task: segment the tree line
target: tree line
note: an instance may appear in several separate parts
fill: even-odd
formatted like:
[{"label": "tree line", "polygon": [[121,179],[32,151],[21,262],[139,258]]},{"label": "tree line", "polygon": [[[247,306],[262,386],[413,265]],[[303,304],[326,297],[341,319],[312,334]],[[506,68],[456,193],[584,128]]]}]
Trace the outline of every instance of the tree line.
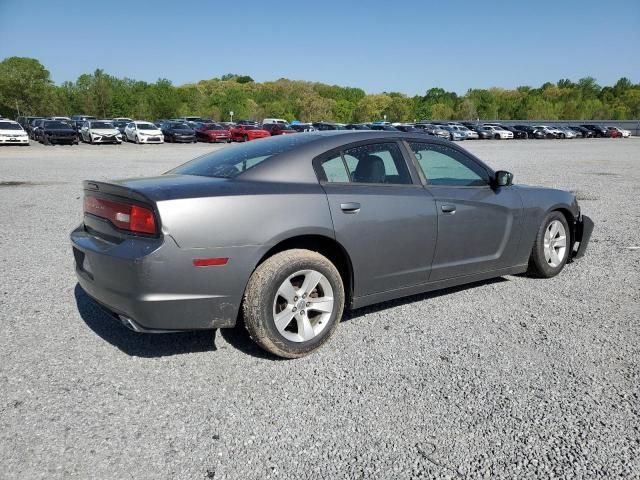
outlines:
[{"label": "tree line", "polygon": [[600,86],[593,77],[580,78],[576,83],[568,79],[545,83],[539,87],[521,86],[514,89],[493,88],[487,89],[470,89],[463,95],[432,87],[422,95],[409,96],[398,92],[367,94],[361,88],[345,87],[314,82],[281,79],[259,83],[246,75],[227,74],[221,77],[178,86],[164,78],[153,83],[112,76],[100,69],[92,73],[80,75],[75,82],[66,81],[59,85],[54,84],[47,69],[36,58],[10,57],[0,62],[0,114],[7,117],[22,115],[70,115],[80,113],[106,118],[119,116],[146,119],[171,118],[189,115],[199,115],[222,121],[229,120],[229,112],[234,111],[234,119],[259,119],[271,117],[309,121],[363,122],[386,119],[390,121],[411,121],[427,119],[450,120],[534,119],[557,120],[640,119],[640,86],[623,77],[612,86]]}]

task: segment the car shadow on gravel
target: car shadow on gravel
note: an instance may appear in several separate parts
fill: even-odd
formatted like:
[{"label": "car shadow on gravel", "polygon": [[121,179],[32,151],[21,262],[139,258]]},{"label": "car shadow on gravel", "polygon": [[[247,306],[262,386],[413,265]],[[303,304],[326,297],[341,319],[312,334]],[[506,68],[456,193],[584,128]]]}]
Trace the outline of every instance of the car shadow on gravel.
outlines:
[{"label": "car shadow on gravel", "polygon": [[477,288],[484,285],[488,285],[510,281],[506,278],[502,277],[496,277],[490,279],[462,285],[405,297],[345,312],[342,321],[345,322],[369,314],[374,313],[391,308],[417,302],[431,299],[446,295],[454,294],[465,290]]},{"label": "car shadow on gravel", "polygon": [[[261,349],[250,337],[244,327],[243,320],[240,315],[234,328],[193,332],[162,334],[140,334],[127,329],[86,294],[77,283],[74,292],[78,310],[83,320],[93,332],[128,355],[150,358],[217,350],[215,340],[218,334],[230,345],[245,354],[268,360],[284,360]],[[411,296],[345,312],[342,322],[345,322],[372,313],[399,306],[452,294],[473,288],[508,281],[504,276],[491,279]],[[220,348],[226,348],[223,344]]]},{"label": "car shadow on gravel", "polygon": [[211,330],[195,332],[160,334],[140,334],[127,329],[86,294],[79,284],[76,284],[74,293],[78,311],[86,324],[96,334],[128,355],[149,358],[177,355],[182,354],[212,351],[216,350],[215,341],[216,332]]}]

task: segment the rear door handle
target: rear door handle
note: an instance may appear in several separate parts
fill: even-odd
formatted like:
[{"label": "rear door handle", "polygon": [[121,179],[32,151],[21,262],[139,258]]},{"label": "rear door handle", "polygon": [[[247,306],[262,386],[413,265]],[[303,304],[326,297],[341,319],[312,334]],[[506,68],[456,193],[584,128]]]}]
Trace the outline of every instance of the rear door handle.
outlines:
[{"label": "rear door handle", "polygon": [[448,204],[445,204],[441,205],[441,210],[443,213],[450,214],[454,214],[456,210],[456,206],[454,205]]},{"label": "rear door handle", "polygon": [[361,207],[360,203],[356,202],[349,202],[347,203],[341,203],[340,206],[343,212],[346,213],[352,214],[357,213],[359,212]]}]

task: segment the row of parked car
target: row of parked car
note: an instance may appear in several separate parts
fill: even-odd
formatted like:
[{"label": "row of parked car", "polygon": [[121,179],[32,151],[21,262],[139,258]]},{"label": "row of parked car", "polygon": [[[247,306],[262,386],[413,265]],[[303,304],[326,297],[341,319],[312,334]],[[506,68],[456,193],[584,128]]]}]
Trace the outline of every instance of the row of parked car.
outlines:
[{"label": "row of parked car", "polygon": [[377,122],[373,124],[348,124],[343,128],[352,129],[376,129],[394,131],[394,130],[418,132],[423,131],[428,134],[454,141],[477,139],[563,139],[582,138],[629,137],[632,132],[618,127],[588,124],[578,126],[564,125],[557,126],[543,125],[506,125],[498,123],[450,122],[422,122],[411,124],[392,124],[384,122]]},{"label": "row of parked car", "polygon": [[216,122],[212,119],[193,117],[163,119],[152,122],[120,117],[109,119],[98,119],[91,116],[77,115],[72,117],[18,117],[16,122],[0,119],[0,143],[28,144],[30,139],[49,145],[55,143],[77,144],[81,141],[88,143],[113,143],[134,142],[138,144],[159,143],[232,142],[244,142],[275,135],[284,135],[307,131],[338,130],[377,130],[410,132],[430,135],[455,141],[475,139],[555,139],[615,137],[623,138],[630,136],[630,131],[613,126],[587,124],[578,126],[560,125],[507,125],[496,123],[452,122],[431,122],[401,123],[380,122],[351,124],[343,124],[327,122],[302,123],[273,118],[265,119],[260,123],[248,119],[237,122]]}]

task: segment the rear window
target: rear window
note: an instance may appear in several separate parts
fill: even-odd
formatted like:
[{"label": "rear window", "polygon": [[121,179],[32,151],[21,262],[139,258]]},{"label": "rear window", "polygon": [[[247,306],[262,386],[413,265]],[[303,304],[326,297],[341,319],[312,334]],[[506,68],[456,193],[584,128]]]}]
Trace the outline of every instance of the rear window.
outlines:
[{"label": "rear window", "polygon": [[170,174],[180,174],[224,178],[233,178],[276,155],[281,154],[299,146],[310,142],[318,138],[313,135],[300,136],[296,135],[278,136],[256,142],[245,143],[213,152],[195,159],[168,172]]}]

